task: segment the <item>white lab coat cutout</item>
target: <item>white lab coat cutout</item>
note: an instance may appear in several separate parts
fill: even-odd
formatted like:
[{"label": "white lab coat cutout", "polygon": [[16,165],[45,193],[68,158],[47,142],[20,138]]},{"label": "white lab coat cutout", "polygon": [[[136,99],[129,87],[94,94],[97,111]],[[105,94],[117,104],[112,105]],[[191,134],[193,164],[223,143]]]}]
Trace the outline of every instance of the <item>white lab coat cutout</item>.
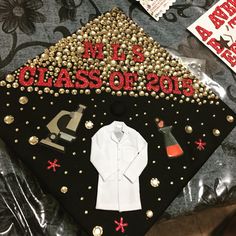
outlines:
[{"label": "white lab coat cutout", "polygon": [[92,137],[91,154],[90,160],[99,173],[96,209],[120,211],[120,212],[138,210],[142,209],[141,205],[140,194],[139,177],[148,163],[148,153],[146,140],[135,130],[127,126],[124,122],[115,121],[109,125],[105,126],[98,130],[96,134]]}]

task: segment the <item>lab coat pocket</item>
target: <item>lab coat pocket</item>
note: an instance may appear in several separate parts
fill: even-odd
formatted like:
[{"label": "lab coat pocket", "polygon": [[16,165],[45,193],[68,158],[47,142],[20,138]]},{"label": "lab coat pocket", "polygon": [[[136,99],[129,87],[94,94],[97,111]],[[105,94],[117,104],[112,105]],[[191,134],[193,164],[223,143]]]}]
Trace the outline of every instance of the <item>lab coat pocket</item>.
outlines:
[{"label": "lab coat pocket", "polygon": [[135,146],[125,146],[124,149],[123,159],[124,161],[129,163],[134,159],[138,152]]}]

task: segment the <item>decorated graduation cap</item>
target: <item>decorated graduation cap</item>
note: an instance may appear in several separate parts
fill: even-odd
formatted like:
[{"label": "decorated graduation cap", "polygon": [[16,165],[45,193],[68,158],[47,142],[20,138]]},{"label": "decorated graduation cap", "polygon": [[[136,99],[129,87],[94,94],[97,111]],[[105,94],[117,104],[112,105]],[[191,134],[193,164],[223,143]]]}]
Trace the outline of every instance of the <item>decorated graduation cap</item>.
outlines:
[{"label": "decorated graduation cap", "polygon": [[0,109],[0,135],[4,140],[33,171],[45,189],[53,194],[89,235],[99,236],[103,235],[108,236],[114,235],[143,236],[162,214],[171,202],[221,143],[226,136],[235,126],[234,114],[219,98],[214,92],[186,69],[178,60],[173,57],[121,11],[115,8],[88,23],[75,33],[61,40],[1,80]]}]

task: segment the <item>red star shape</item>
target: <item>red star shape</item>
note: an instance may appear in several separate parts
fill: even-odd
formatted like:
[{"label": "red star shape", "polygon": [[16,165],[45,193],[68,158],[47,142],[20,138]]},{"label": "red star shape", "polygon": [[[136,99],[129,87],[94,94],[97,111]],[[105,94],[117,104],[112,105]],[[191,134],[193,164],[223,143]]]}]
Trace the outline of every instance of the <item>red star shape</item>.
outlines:
[{"label": "red star shape", "polygon": [[49,169],[53,169],[53,172],[56,172],[56,168],[62,166],[59,164],[57,164],[58,160],[57,159],[53,159],[55,160],[53,161],[48,160],[48,164],[49,164],[47,167],[48,171]]},{"label": "red star shape", "polygon": [[115,224],[119,225],[116,227],[116,231],[122,230],[121,231],[123,234],[125,231],[124,227],[127,227],[128,225],[128,223],[123,223],[123,217],[121,217],[120,220],[120,222],[116,221],[115,219],[114,223],[115,221]]},{"label": "red star shape", "polygon": [[206,145],[206,142],[203,142],[202,139],[197,140],[199,141],[195,141],[196,146],[197,144],[197,149],[200,151],[204,150]]}]

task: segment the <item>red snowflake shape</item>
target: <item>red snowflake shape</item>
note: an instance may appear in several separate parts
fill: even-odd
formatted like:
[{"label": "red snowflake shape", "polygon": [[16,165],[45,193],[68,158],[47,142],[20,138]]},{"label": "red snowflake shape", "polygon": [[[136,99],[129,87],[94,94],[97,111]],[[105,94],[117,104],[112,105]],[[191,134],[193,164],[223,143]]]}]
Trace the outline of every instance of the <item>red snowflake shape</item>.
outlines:
[{"label": "red snowflake shape", "polygon": [[199,141],[195,141],[196,146],[197,144],[197,149],[200,151],[204,150],[206,145],[206,142],[203,142],[202,139],[197,140]]},{"label": "red snowflake shape", "polygon": [[115,221],[115,224],[119,225],[116,227],[116,231],[122,230],[121,231],[123,234],[125,231],[124,227],[127,227],[128,225],[128,223],[123,223],[123,219],[121,216],[120,221],[121,222],[116,221],[115,219],[114,223]]},{"label": "red snowflake shape", "polygon": [[56,159],[53,160],[55,161],[50,161],[49,159],[48,163],[49,165],[47,167],[48,171],[49,169],[53,169],[53,172],[56,172],[56,168],[59,167],[61,167],[61,165],[57,163],[59,161]]}]

